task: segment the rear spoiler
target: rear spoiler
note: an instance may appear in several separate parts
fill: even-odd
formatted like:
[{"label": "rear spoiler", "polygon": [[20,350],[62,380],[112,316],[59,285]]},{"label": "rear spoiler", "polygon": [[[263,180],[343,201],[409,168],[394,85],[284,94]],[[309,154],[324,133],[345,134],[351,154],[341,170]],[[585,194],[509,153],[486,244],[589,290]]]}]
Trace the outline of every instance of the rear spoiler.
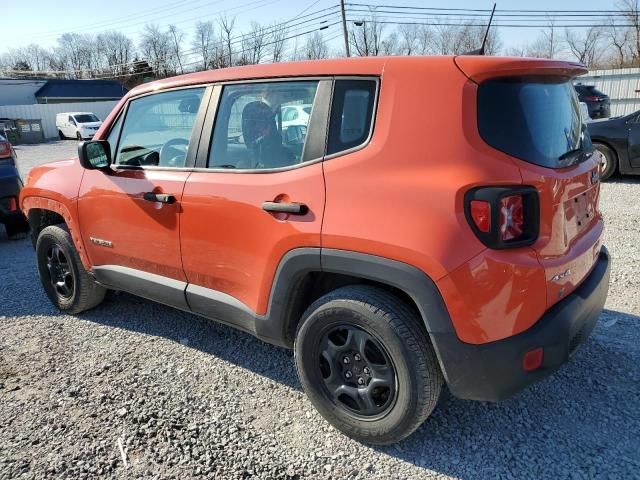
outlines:
[{"label": "rear spoiler", "polygon": [[468,56],[463,55],[454,57],[454,61],[458,68],[471,80],[478,83],[490,78],[516,76],[539,75],[565,77],[569,79],[588,73],[588,69],[580,63],[545,59],[510,57]]}]

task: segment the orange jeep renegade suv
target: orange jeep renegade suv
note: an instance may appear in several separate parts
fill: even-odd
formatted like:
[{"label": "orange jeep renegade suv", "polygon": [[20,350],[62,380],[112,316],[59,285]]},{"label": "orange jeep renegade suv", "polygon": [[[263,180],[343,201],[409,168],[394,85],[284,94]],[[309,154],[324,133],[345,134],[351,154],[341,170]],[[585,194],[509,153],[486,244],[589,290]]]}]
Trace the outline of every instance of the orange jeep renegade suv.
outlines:
[{"label": "orange jeep renegade suv", "polygon": [[[398,441],[411,433],[433,412],[444,384],[459,398],[494,401],[507,398],[558,369],[591,333],[607,298],[610,258],[602,242],[603,222],[599,208],[599,170],[571,80],[587,71],[581,65],[559,61],[470,56],[345,59],[244,67],[195,73],[142,85],[123,98],[94,137],[79,145],[79,158],[33,168],[20,200],[31,224],[41,282],[50,300],[64,312],[76,313],[99,305],[108,289],[121,290],[237,327],[273,344],[293,348],[300,381],[314,406],[337,428],[360,441],[381,444]],[[305,106],[310,114],[304,118],[282,118],[289,106]]]}]

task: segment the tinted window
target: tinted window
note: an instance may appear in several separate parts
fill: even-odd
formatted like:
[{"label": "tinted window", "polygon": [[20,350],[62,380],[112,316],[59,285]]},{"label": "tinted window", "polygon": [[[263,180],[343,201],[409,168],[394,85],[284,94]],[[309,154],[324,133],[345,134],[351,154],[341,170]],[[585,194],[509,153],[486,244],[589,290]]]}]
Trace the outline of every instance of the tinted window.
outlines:
[{"label": "tinted window", "polygon": [[113,156],[116,151],[117,143],[119,136],[120,130],[121,128],[123,115],[120,115],[115,123],[111,128],[106,140],[107,140],[110,146],[110,151]]},{"label": "tinted window", "polygon": [[570,83],[559,79],[532,78],[497,79],[487,81],[481,84],[478,90],[478,126],[480,134],[485,142],[497,149],[528,162],[547,167],[556,168],[562,166],[558,158],[567,152],[581,147],[584,137],[589,143],[588,134],[584,134],[579,104],[574,89]]},{"label": "tinted window", "polygon": [[[208,163],[209,168],[252,169],[264,169],[285,167],[301,163],[307,135],[309,118],[299,118],[297,108],[290,108],[294,105],[313,104],[318,86],[318,81],[289,81],[281,82],[228,85],[224,87],[218,109]],[[293,125],[283,125],[284,117],[289,115],[290,110],[295,113],[297,119]]]},{"label": "tinted window", "polygon": [[353,148],[362,144],[367,140],[371,131],[376,90],[376,82],[369,80],[337,80],[335,84],[329,131],[328,154],[332,154]]},{"label": "tinted window", "polygon": [[196,116],[205,88],[183,89],[148,95],[131,101],[127,110],[118,147],[118,152],[115,158],[117,164],[137,166],[145,166],[185,167],[186,154]]},{"label": "tinted window", "polygon": [[81,115],[75,115],[75,120],[80,123],[84,123],[97,122],[101,121],[94,115],[92,114],[83,114]]}]

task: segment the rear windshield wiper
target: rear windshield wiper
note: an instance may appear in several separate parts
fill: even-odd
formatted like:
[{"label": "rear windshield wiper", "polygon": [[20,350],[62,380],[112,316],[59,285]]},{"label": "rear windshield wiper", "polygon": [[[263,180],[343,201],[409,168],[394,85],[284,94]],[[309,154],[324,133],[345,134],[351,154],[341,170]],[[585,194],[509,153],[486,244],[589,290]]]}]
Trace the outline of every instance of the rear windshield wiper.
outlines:
[{"label": "rear windshield wiper", "polygon": [[580,148],[569,151],[561,155],[558,159],[560,166],[571,166],[586,160],[592,156],[595,150],[595,147],[589,147],[587,148]]}]

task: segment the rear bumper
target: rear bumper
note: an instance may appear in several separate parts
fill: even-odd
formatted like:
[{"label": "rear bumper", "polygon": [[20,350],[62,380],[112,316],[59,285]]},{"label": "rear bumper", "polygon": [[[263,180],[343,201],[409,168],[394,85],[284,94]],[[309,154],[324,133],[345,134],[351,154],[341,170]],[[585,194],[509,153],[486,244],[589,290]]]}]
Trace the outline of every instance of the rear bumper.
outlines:
[{"label": "rear bumper", "polygon": [[[610,269],[610,255],[603,246],[595,266],[590,274],[574,292],[550,308],[533,327],[512,337],[486,344],[476,345],[461,342],[454,333],[430,333],[450,390],[458,398],[489,401],[495,401],[508,398],[535,382],[547,377],[567,361],[580,344],[586,340],[592,331],[603,309],[608,292]],[[544,347],[544,359],[540,369],[527,373],[522,367],[523,356],[526,352],[539,347]]]},{"label": "rear bumper", "polygon": [[[3,169],[4,171],[0,172],[0,223],[3,223],[5,220],[13,218],[20,215],[20,211],[9,211],[9,198],[13,196],[18,204],[19,195],[21,190],[22,184],[17,171],[14,167],[8,167]],[[15,170],[15,176],[13,173]]]}]

